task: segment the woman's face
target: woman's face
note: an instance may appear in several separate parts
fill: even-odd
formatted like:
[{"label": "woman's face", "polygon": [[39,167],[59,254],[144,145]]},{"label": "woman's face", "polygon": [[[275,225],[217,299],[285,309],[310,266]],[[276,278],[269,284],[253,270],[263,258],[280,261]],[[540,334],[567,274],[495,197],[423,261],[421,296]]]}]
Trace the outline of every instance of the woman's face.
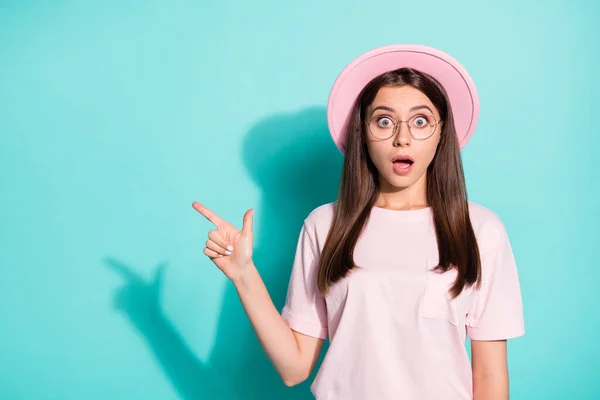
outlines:
[{"label": "woman's face", "polygon": [[[433,135],[424,140],[417,140],[412,137],[408,129],[408,123],[400,123],[394,135],[384,140],[375,138],[365,126],[365,134],[369,156],[378,170],[382,189],[405,188],[411,186],[417,182],[424,184],[426,177],[426,171],[435,154],[440,138],[442,123],[436,126]],[[396,121],[406,121],[413,116],[426,114],[433,115],[436,121],[440,121],[440,114],[428,97],[420,91],[411,86],[406,85],[401,87],[381,87],[371,105],[367,108],[366,118],[367,124],[374,116],[380,127],[388,127],[392,119],[385,119],[386,115]],[[412,164],[404,162],[392,162],[396,156],[408,156],[414,161]],[[424,119],[416,119],[415,124],[423,124]]]}]

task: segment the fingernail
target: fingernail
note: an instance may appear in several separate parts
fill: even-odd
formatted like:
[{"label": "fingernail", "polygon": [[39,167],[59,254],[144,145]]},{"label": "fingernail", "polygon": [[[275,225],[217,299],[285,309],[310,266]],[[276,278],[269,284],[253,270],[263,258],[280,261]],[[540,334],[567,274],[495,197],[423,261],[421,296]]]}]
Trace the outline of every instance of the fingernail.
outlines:
[{"label": "fingernail", "polygon": [[233,246],[229,245],[226,247],[228,249],[226,250],[233,251]]},{"label": "fingernail", "polygon": [[227,255],[231,255],[232,253],[232,252],[228,250],[224,253]]}]

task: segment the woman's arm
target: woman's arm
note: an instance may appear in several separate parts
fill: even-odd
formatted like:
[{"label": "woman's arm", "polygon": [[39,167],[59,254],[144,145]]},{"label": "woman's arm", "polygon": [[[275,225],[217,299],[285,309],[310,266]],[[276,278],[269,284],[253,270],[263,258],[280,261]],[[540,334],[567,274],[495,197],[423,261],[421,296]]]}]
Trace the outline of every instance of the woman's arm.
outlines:
[{"label": "woman's arm", "polygon": [[292,386],[300,383],[309,377],[318,359],[324,340],[302,334],[292,330],[282,317],[274,305],[256,267],[252,264],[243,275],[233,281],[244,309],[266,354],[287,386]]},{"label": "woman's arm", "polygon": [[475,340],[471,340],[472,365],[473,383],[473,400],[509,400],[509,386],[507,360],[507,347],[506,340],[485,341]]},{"label": "woman's arm", "polygon": [[285,384],[292,387],[308,378],[317,361],[324,340],[294,332],[277,310],[252,259],[253,247],[253,209],[248,210],[244,216],[241,232],[229,222],[224,220],[202,204],[194,202],[193,207],[215,225],[216,229],[209,232],[204,252],[223,273],[234,283],[243,307],[264,350]]}]

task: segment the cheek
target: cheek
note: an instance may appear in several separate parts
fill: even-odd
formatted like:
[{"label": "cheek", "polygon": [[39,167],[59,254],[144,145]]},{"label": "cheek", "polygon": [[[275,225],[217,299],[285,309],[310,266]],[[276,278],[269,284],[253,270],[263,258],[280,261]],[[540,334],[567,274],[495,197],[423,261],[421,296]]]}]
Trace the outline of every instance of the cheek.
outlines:
[{"label": "cheek", "polygon": [[388,156],[385,151],[384,146],[380,146],[376,143],[368,143],[367,146],[369,156],[373,163],[379,171],[383,167],[386,162]]},{"label": "cheek", "polygon": [[437,133],[433,138],[432,136],[431,141],[424,143],[423,144],[422,153],[427,163],[430,163],[433,159],[437,151],[440,139],[439,133]]},{"label": "cheek", "polygon": [[416,151],[416,156],[422,170],[426,170],[429,166],[433,159],[436,153],[437,149],[437,142],[429,143]]},{"label": "cheek", "polygon": [[426,158],[428,162],[431,162],[436,154],[437,148],[435,145],[426,150]]}]

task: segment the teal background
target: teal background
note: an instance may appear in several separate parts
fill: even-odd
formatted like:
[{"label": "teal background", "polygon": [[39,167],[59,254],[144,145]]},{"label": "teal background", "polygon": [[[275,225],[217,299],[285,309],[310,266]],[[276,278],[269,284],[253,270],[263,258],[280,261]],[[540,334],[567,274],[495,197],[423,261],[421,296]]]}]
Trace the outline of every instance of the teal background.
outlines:
[{"label": "teal background", "polygon": [[0,1],[0,399],[308,399],[311,379],[294,388],[285,388],[261,349],[230,281],[201,253],[211,224],[190,207],[197,200],[240,227],[244,211],[255,207],[255,261],[279,310],[283,304],[301,220],[316,206],[335,200],[342,158],[328,136],[325,109],[329,89],[340,70],[356,56],[375,47],[393,43],[417,43],[437,47],[458,59],[473,76],[482,102],[478,128],[463,153],[470,199],[495,211],[505,223],[519,267],[527,331],[524,337],[509,341],[511,399],[599,399],[600,276],[595,252],[600,242],[598,140],[600,3],[592,1],[418,1],[219,1],[30,1]]}]

